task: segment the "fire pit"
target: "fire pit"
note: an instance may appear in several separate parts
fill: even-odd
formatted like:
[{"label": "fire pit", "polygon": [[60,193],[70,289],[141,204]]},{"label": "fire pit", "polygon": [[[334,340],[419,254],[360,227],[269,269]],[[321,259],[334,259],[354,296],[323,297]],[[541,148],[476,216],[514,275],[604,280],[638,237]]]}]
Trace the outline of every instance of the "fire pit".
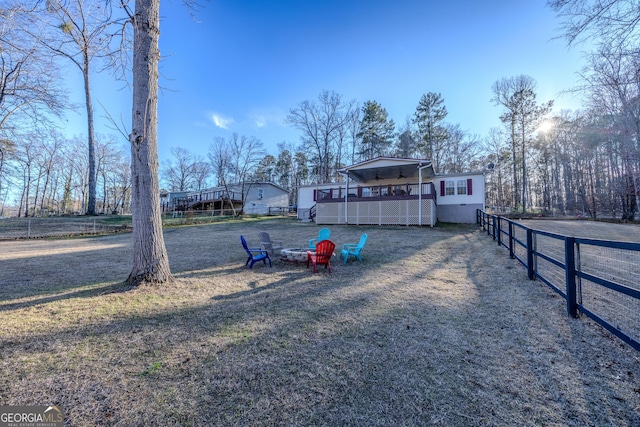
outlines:
[{"label": "fire pit", "polygon": [[281,250],[281,254],[280,258],[282,261],[297,262],[307,262],[307,254],[308,248],[286,248]]}]

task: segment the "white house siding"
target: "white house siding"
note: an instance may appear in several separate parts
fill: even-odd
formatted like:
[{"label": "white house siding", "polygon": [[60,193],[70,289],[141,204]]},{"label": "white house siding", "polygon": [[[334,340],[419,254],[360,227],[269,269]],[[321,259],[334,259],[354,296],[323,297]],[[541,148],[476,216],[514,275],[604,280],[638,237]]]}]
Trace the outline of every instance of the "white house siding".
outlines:
[{"label": "white house siding", "polygon": [[[252,183],[245,199],[244,212],[248,214],[256,214],[263,215],[269,213],[269,208],[279,208],[288,209],[289,201],[289,194],[281,188],[268,183]],[[262,190],[262,197],[260,194],[260,190]]]},{"label": "white house siding", "polygon": [[[476,209],[484,209],[485,188],[484,175],[480,173],[464,173],[462,174],[454,174],[438,175],[434,181],[435,188],[437,193],[437,220],[442,222],[459,223],[476,223]],[[457,181],[470,181],[470,185],[466,183],[465,187],[466,191],[471,190],[472,194],[458,194]],[[446,185],[447,181],[454,183],[454,195],[446,194]]]}]

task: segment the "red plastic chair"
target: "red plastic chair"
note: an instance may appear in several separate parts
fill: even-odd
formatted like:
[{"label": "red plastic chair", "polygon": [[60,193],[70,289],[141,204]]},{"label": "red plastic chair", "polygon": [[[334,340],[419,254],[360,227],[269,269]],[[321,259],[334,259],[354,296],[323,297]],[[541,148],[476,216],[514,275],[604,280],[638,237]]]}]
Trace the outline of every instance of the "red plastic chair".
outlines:
[{"label": "red plastic chair", "polygon": [[317,265],[324,265],[328,269],[329,273],[331,272],[330,261],[331,257],[335,255],[334,251],[335,247],[335,243],[330,240],[322,240],[316,244],[316,251],[307,251],[307,269],[312,262],[313,266],[313,273],[316,273],[316,269]]}]

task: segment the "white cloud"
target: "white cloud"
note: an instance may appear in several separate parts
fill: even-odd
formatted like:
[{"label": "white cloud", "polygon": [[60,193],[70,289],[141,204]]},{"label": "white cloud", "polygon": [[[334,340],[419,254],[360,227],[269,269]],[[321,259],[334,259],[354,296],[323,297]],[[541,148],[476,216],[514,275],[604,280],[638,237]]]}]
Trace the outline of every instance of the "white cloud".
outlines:
[{"label": "white cloud", "polygon": [[227,117],[224,116],[218,113],[213,113],[212,112],[211,117],[215,126],[220,128],[223,129],[228,130],[229,128],[235,121],[233,118]]},{"label": "white cloud", "polygon": [[255,117],[253,118],[255,125],[259,128],[265,127],[267,123],[267,119],[265,117],[261,117]]},{"label": "white cloud", "polygon": [[286,114],[282,112],[279,108],[254,108],[250,115],[249,115],[254,124],[258,128],[262,128],[267,126],[271,124],[282,125],[285,118]]}]

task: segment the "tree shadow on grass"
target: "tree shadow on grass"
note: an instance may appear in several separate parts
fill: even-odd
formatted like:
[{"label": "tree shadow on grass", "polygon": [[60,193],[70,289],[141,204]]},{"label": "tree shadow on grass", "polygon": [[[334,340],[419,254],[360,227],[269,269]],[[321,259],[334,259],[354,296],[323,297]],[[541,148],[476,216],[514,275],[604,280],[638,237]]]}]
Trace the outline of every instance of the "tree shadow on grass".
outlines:
[{"label": "tree shadow on grass", "polygon": [[125,282],[119,282],[96,287],[68,292],[60,293],[33,299],[28,301],[18,302],[0,305],[0,312],[21,309],[36,306],[67,299],[86,298],[110,294],[127,292],[135,288]]},{"label": "tree shadow on grass", "polygon": [[[487,337],[482,326],[506,320],[501,313],[511,306],[509,298],[493,300],[495,291],[485,283],[462,283],[470,291],[477,289],[481,304],[453,309],[439,306],[426,287],[412,287],[412,283],[428,284],[429,267],[421,266],[420,274],[406,284],[406,276],[390,273],[389,283],[382,288],[361,278],[363,269],[354,264],[351,281],[337,274],[330,280],[300,269],[280,271],[273,281],[259,287],[259,279],[270,276],[269,270],[244,275],[238,291],[193,302],[189,305],[123,315],[118,313],[76,326],[63,324],[54,334],[44,330],[8,341],[3,353],[7,371],[18,365],[20,357],[46,349],[56,353],[47,360],[65,359],[65,369],[51,369],[55,381],[44,381],[28,369],[19,375],[30,382],[30,393],[62,396],[60,403],[74,410],[73,424],[109,424],[106,413],[134,421],[144,414],[149,424],[176,422],[195,425],[204,418],[217,425],[239,424],[259,425],[269,418],[269,423],[283,425],[418,425],[430,423],[441,425],[497,425],[510,423],[506,416],[515,415],[517,420],[531,419],[531,408],[522,404],[523,393],[510,395],[529,378],[536,393],[532,402],[548,409],[551,396],[545,391],[550,382],[539,374],[550,367],[520,353],[503,330],[502,352],[524,365],[513,366],[519,371],[532,373],[514,378],[500,375],[488,381],[477,372],[499,373],[497,355],[483,351]],[[237,273],[242,267],[185,274],[192,278]],[[539,353],[533,330],[524,329],[511,334],[532,334],[522,352]],[[482,266],[463,263],[465,258],[454,260],[460,273],[467,267],[474,276]],[[558,414],[539,415],[539,423],[560,424]],[[600,409],[595,405],[574,419],[584,423]],[[14,397],[20,384],[7,381],[2,392]],[[603,383],[601,395],[613,394],[612,380]],[[392,268],[391,263],[370,265],[372,271]],[[623,411],[633,410],[632,404],[611,402]],[[243,410],[270,401],[260,412]],[[485,270],[483,280],[493,277],[494,267]],[[138,298],[161,296],[161,292],[151,292]],[[450,248],[453,252],[462,251],[462,242]],[[392,293],[393,302],[377,298]],[[387,252],[381,250],[372,256],[383,258]],[[50,342],[63,342],[64,346],[45,346]],[[443,261],[438,268],[452,268]],[[630,421],[638,420],[636,415],[627,415]],[[65,391],[56,395],[56,386]],[[442,288],[456,285],[448,282]]]},{"label": "tree shadow on grass", "polygon": [[210,299],[217,301],[232,300],[257,294],[263,292],[273,290],[281,287],[284,285],[293,283],[295,280],[300,279],[300,274],[290,273],[278,280],[263,286],[258,286],[255,281],[249,281],[247,285],[249,289],[229,294],[216,295]]}]

